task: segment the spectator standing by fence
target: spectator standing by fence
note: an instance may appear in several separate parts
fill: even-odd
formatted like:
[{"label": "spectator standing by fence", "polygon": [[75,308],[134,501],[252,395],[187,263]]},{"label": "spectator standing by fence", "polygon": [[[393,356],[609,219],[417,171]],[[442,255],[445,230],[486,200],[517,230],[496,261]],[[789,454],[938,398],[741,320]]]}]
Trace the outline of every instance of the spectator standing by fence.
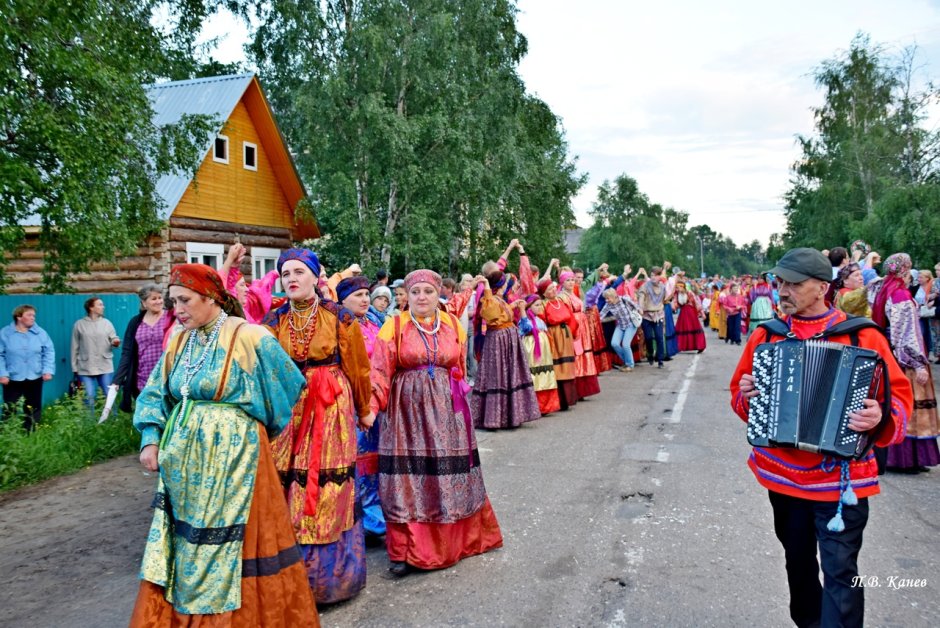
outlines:
[{"label": "spectator standing by fence", "polygon": [[13,312],[13,323],[0,330],[0,383],[3,387],[3,400],[6,407],[5,418],[11,406],[18,403],[20,399],[24,399],[24,427],[30,431],[40,421],[42,405],[42,382],[51,380],[55,372],[55,351],[50,337],[36,322],[36,311],[33,306],[24,304],[15,308]]},{"label": "spectator standing by fence", "polygon": [[144,388],[151,373],[163,352],[163,343],[170,318],[166,310],[162,288],[154,283],[147,283],[138,290],[140,301],[140,312],[130,320],[125,330],[122,351],[117,371],[113,380],[114,385],[123,389],[120,410],[128,413],[132,411],[131,403]]},{"label": "spectator standing by fence", "polygon": [[71,363],[73,372],[77,374],[85,391],[86,401],[89,407],[93,408],[98,387],[105,393],[113,381],[114,371],[112,350],[120,345],[121,341],[112,323],[104,317],[105,306],[101,298],[91,297],[84,304],[86,316],[76,321],[73,327],[71,339]]}]

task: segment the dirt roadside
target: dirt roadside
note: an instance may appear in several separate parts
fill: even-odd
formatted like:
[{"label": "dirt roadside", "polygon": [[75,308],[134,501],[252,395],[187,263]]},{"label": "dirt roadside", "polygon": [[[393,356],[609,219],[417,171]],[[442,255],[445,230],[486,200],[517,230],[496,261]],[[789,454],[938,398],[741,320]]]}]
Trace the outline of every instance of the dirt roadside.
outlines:
[{"label": "dirt roadside", "polygon": [[98,628],[126,626],[137,591],[137,572],[152,514],[150,505],[156,482],[156,474],[144,474],[134,454],[90,467],[72,475],[58,478],[0,496],[0,625],[7,627],[43,627]]}]

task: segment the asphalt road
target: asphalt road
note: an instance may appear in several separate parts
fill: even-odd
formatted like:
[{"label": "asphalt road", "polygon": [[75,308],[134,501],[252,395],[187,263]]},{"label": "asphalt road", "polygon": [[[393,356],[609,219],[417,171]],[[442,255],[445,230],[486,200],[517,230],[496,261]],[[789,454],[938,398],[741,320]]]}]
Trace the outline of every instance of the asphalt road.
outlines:
[{"label": "asphalt road", "polygon": [[[387,562],[383,547],[368,550],[369,585],[357,599],[320,610],[323,626],[701,626],[790,625],[783,556],[773,533],[768,499],[745,465],[748,452],[743,423],[729,410],[727,387],[741,348],[720,344],[709,332],[710,347],[702,355],[682,354],[660,370],[643,365],[630,374],[611,372],[601,376],[602,393],[568,411],[507,432],[477,432],[486,484],[504,535],[504,548],[468,559],[450,569],[391,580],[384,577]],[[149,502],[153,484],[128,457],[0,499],[0,623],[6,626],[126,626],[136,589],[136,571],[150,517]],[[889,474],[882,478],[882,494],[871,498],[871,513],[861,557],[861,574],[874,577],[866,591],[867,626],[934,626],[940,622],[940,536],[940,468],[915,476]],[[897,587],[901,579],[922,581],[923,587]]]}]

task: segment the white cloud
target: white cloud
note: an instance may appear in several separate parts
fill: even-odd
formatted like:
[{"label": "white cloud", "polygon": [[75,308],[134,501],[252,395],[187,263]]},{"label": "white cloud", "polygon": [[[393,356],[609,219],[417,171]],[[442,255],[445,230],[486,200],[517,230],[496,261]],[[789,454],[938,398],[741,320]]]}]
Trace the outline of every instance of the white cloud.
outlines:
[{"label": "white cloud", "polygon": [[579,156],[579,167],[591,177],[574,202],[579,221],[586,226],[597,185],[626,171],[652,200],[690,213],[690,224],[706,223],[741,243],[757,238],[765,243],[769,235],[784,228],[781,197],[788,185],[790,165],[798,156],[795,135],[812,133],[811,107],[821,104],[822,96],[813,86],[812,69],[848,46],[858,31],[870,33],[872,41],[896,50],[917,42],[927,72],[940,66],[940,7],[916,0],[889,3],[866,1],[765,3],[745,2],[673,2],[647,3],[589,0],[573,3],[563,0],[520,0],[519,29],[529,40],[529,53],[519,68],[528,89],[546,101],[563,120],[572,153]]}]

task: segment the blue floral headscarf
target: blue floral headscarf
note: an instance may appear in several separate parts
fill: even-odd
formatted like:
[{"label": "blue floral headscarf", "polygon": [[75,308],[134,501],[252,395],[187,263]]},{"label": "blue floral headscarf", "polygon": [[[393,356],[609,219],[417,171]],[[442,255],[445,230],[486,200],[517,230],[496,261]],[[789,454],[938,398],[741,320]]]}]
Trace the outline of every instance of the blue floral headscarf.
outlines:
[{"label": "blue floral headscarf", "polygon": [[283,265],[288,261],[296,260],[301,262],[308,266],[315,276],[319,277],[321,270],[321,265],[317,256],[314,252],[308,249],[296,248],[291,248],[283,252],[279,257],[276,266],[279,275],[281,274]]}]

